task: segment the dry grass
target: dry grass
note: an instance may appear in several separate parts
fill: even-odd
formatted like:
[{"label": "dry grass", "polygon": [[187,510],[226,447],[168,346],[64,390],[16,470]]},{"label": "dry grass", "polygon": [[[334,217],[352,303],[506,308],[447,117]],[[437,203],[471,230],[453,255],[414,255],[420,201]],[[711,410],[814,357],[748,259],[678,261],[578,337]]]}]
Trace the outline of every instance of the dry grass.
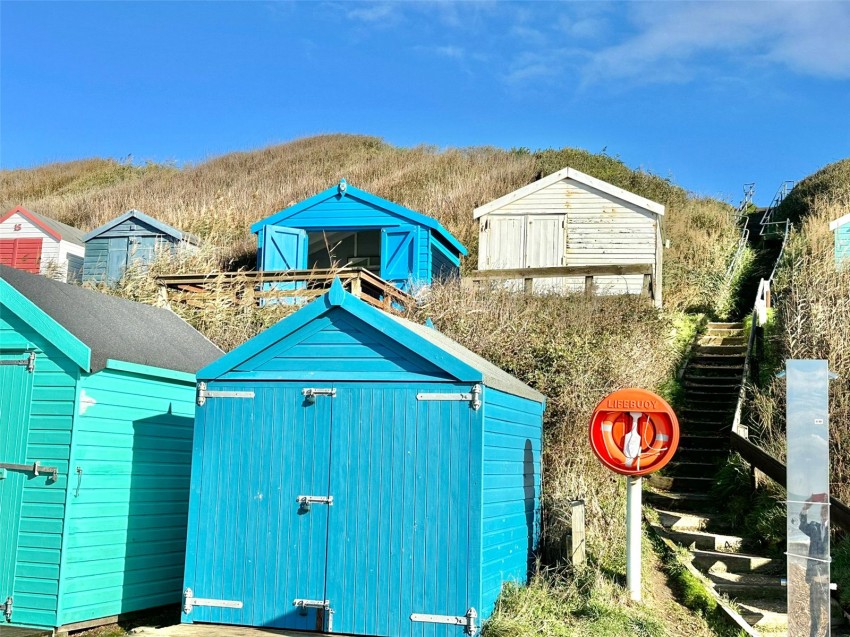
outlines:
[{"label": "dry grass", "polygon": [[508,151],[487,147],[442,150],[432,147],[399,148],[372,137],[352,135],[322,135],[250,152],[233,153],[185,168],[152,164],[137,166],[116,161],[96,159],[49,165],[33,169],[0,172],[0,208],[5,210],[19,204],[88,231],[134,207],[183,230],[195,233],[217,247],[225,267],[252,265],[256,244],[249,224],[325,189],[344,176],[354,185],[438,219],[470,249],[463,268],[474,269],[477,259],[477,225],[472,218],[472,209],[568,165],[667,205],[663,231],[672,244],[665,256],[664,298],[671,309],[713,308],[738,232],[729,214],[731,207],[716,200],[689,196],[685,190],[647,172],[630,169],[618,159],[575,149],[537,151]]},{"label": "dry grass", "polygon": [[[840,375],[830,385],[831,489],[843,502],[850,502],[850,267],[836,268],[834,259],[833,236],[828,227],[830,221],[846,213],[850,204],[850,196],[838,198],[821,198],[811,202],[810,212],[792,237],[776,283],[775,324],[771,343],[780,359],[827,359],[831,370]],[[775,378],[765,389],[755,391],[752,406],[753,416],[766,444],[784,458],[785,416],[785,382]]]}]

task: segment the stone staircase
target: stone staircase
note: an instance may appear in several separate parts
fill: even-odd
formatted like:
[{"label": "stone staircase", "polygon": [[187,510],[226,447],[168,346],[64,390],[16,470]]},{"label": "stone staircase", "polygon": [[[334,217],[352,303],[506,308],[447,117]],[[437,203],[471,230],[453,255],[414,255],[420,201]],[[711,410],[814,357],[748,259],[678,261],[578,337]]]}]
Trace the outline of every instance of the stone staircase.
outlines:
[{"label": "stone staircase", "polygon": [[729,438],[741,382],[746,352],[746,343],[742,323],[709,323],[688,363],[683,378],[683,399],[679,410],[680,436],[679,448],[673,460],[661,473],[650,476],[645,496],[647,503],[656,508],[664,535],[689,550],[693,557],[693,565],[704,573],[717,591],[735,602],[740,614],[759,634],[780,635],[788,631],[785,609],[785,589],[780,583],[786,567],[784,561],[741,551],[742,539],[728,533],[721,523],[710,494],[715,475],[729,455]]}]

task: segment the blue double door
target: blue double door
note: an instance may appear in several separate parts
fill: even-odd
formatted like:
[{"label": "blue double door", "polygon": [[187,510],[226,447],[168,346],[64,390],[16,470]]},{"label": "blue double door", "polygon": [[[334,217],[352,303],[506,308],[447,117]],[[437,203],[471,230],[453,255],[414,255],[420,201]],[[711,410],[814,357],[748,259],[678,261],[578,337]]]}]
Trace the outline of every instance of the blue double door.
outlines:
[{"label": "blue double door", "polygon": [[[410,621],[413,613],[443,616],[462,616],[479,596],[475,555],[481,553],[471,512],[474,493],[480,493],[480,479],[471,472],[468,453],[475,436],[475,416],[467,401],[417,401],[416,394],[424,389],[386,385],[253,383],[254,398],[212,398],[199,409],[185,585],[206,605],[195,605],[183,620],[370,635],[463,635],[463,627]],[[469,389],[439,383],[434,391],[457,392]],[[238,382],[213,388],[226,391],[244,391]]]}]

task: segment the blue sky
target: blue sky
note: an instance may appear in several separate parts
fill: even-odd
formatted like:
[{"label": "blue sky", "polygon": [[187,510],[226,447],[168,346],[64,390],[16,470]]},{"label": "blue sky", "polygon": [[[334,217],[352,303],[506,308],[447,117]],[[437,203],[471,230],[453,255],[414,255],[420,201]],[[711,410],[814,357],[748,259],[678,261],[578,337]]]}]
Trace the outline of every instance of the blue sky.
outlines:
[{"label": "blue sky", "polygon": [[850,2],[644,2],[618,3],[396,2],[238,2],[4,2],[0,4],[0,166],[12,168],[93,156],[194,162],[235,150],[247,150],[315,133],[350,132],[373,134],[399,145],[538,147],[574,146],[608,153],[665,176],[696,192],[738,199],[743,181],[757,181],[757,201],[767,203],[782,180],[800,178],[850,152]]}]

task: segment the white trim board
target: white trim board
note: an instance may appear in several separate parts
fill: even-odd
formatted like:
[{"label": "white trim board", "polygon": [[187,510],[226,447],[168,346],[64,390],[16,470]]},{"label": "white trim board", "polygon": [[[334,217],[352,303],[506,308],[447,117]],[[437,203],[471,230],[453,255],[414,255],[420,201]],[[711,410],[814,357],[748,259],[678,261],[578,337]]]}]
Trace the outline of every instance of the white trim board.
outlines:
[{"label": "white trim board", "polygon": [[850,222],[850,213],[849,213],[831,222],[829,226],[830,231],[834,231],[838,228]]},{"label": "white trim board", "polygon": [[526,196],[564,179],[570,179],[658,215],[664,215],[665,207],[661,204],[657,203],[571,168],[567,167],[563,169],[493,201],[474,209],[474,220],[478,218]]}]

